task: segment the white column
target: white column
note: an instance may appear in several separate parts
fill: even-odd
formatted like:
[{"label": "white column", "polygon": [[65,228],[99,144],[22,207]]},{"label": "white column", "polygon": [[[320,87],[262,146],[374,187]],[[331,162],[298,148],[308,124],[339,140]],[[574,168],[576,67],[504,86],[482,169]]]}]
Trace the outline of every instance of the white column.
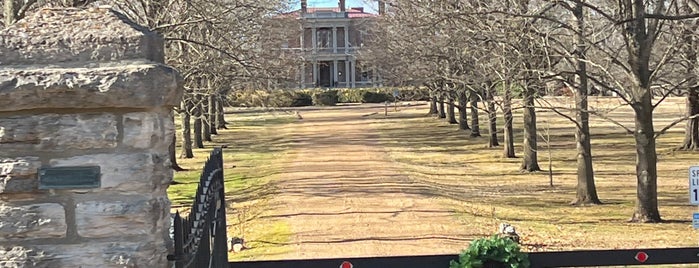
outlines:
[{"label": "white column", "polygon": [[344,45],[345,49],[345,53],[348,53],[349,51],[349,28],[346,26],[345,25],[344,32],[345,43]]},{"label": "white column", "polygon": [[332,43],[333,49],[333,53],[337,53],[337,27],[333,27],[332,30],[332,36],[333,40]]},{"label": "white column", "polygon": [[300,45],[301,51],[305,51],[304,40],[305,32],[305,28],[302,28],[302,32],[300,36]]},{"label": "white column", "polygon": [[312,49],[313,53],[316,53],[317,47],[317,30],[314,25],[313,27],[312,25]]},{"label": "white column", "polygon": [[351,87],[354,88],[356,87],[356,60],[352,59],[351,66]]},{"label": "white column", "polygon": [[338,62],[337,60],[333,60],[333,84],[335,87],[338,83]]},{"label": "white column", "polygon": [[305,65],[306,67],[305,61],[301,63],[301,72],[300,70],[301,77],[300,82],[301,80],[301,89],[304,89],[305,87]]},{"label": "white column", "polygon": [[313,63],[313,86],[314,88],[317,87],[318,77],[318,64],[317,60],[314,60]]},{"label": "white column", "polygon": [[345,60],[345,68],[344,77],[345,87],[348,88],[350,87],[350,62],[348,58],[346,59]]}]

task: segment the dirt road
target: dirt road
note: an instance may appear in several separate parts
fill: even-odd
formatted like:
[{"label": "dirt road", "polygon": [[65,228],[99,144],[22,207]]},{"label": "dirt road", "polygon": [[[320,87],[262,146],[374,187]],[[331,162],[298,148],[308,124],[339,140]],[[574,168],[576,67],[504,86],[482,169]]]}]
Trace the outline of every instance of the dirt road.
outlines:
[{"label": "dirt road", "polygon": [[294,249],[289,253],[275,258],[312,258],[432,254],[447,253],[456,253],[474,237],[467,235],[466,227],[456,219],[455,214],[424,186],[402,175],[397,164],[392,162],[379,141],[380,135],[373,126],[379,120],[384,120],[381,107],[335,111],[316,111],[302,112],[303,119],[284,129],[293,139],[292,159],[284,171],[282,178],[274,184],[280,191],[271,202],[271,210],[266,217],[287,222],[293,234],[290,245]]}]

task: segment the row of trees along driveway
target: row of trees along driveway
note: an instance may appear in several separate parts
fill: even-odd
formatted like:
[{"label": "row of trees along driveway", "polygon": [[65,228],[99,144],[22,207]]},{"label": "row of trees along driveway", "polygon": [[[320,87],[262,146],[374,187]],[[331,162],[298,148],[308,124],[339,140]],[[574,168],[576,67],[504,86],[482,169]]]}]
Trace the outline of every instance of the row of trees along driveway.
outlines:
[{"label": "row of trees along driveway", "polygon": [[[521,97],[523,113],[524,136],[522,171],[538,171],[536,109],[549,109],[566,118],[576,126],[577,170],[577,194],[572,204],[601,204],[596,192],[590,141],[589,116],[598,116],[613,121],[603,113],[588,107],[587,95],[603,93],[616,96],[634,110],[634,128],[615,123],[635,136],[637,193],[635,210],[630,220],[637,222],[661,222],[657,200],[656,138],[673,126],[686,121],[686,138],[680,149],[696,151],[699,147],[696,52],[698,28],[699,3],[693,0],[668,1],[664,0],[565,0],[559,1],[525,0],[464,1],[454,0],[432,1],[390,0],[386,2],[388,14],[380,19],[364,59],[377,66],[388,84],[404,84],[429,87],[433,97],[431,111],[456,123],[463,129],[471,128],[471,136],[480,136],[478,109],[488,113],[489,146],[497,146],[496,119],[496,106],[500,106],[504,120],[504,157],[514,157],[512,121],[513,97]],[[659,129],[653,123],[653,110],[667,97],[674,94],[687,96],[687,115]],[[550,83],[575,98],[575,116],[567,116],[566,107],[558,107],[537,96],[553,93],[546,89]],[[472,122],[468,125],[466,105],[470,101]],[[455,117],[454,108],[459,110],[459,121]]]},{"label": "row of trees along driveway", "polygon": [[[695,150],[699,148],[699,130],[696,57],[699,5],[695,0],[620,0],[563,0],[559,1],[527,0],[462,1],[458,0],[379,0],[380,8],[388,7],[366,42],[368,49],[361,55],[366,64],[376,66],[387,84],[425,86],[432,90],[434,111],[465,129],[471,129],[471,136],[481,136],[478,111],[485,111],[488,116],[489,146],[498,146],[496,128],[496,107],[500,107],[504,121],[504,157],[515,157],[512,109],[523,108],[524,134],[522,171],[538,171],[536,109],[549,109],[569,119],[576,127],[578,173],[577,194],[573,204],[600,204],[595,188],[588,119],[591,115],[609,119],[601,112],[588,108],[587,96],[595,91],[612,93],[634,110],[636,123],[632,129],[619,124],[635,137],[637,160],[637,200],[632,222],[661,222],[657,201],[657,160],[655,139],[673,126],[686,121],[686,139],[680,149]],[[3,27],[42,7],[59,6],[83,7],[95,4],[109,4],[133,20],[163,35],[166,42],[166,63],[179,69],[185,80],[186,98],[177,111],[182,117],[182,157],[192,157],[190,119],[194,119],[194,146],[203,147],[201,140],[225,126],[221,116],[227,95],[246,90],[287,87],[295,75],[297,56],[279,49],[283,43],[298,36],[297,19],[278,15],[289,9],[292,1],[276,0],[134,0],[69,0],[57,1],[35,0],[2,0]],[[687,98],[687,115],[658,130],[653,124],[653,110],[670,94],[684,94]],[[576,100],[574,117],[567,116],[563,107],[557,107],[536,97],[546,93],[546,85],[553,82],[569,90]],[[522,102],[519,107],[511,100],[521,96]],[[171,151],[172,162],[176,161],[173,143]],[[471,121],[467,117],[467,103],[470,107]]]},{"label": "row of trees along driveway", "polygon": [[193,158],[192,147],[204,148],[203,141],[211,141],[217,129],[226,128],[222,110],[227,104],[227,96],[243,91],[257,89],[275,89],[286,85],[294,79],[297,56],[280,50],[282,43],[298,37],[297,19],[278,16],[290,8],[292,1],[278,0],[106,0],[61,0],[57,1],[39,0],[2,0],[2,27],[15,23],[28,14],[45,7],[73,7],[84,8],[96,5],[109,5],[135,22],[161,34],[165,41],[165,63],[178,69],[185,81],[185,93],[181,106],[175,110],[182,118],[180,139],[175,139],[171,147],[171,161],[175,170],[182,170],[177,164],[174,142],[182,142],[181,158]]}]

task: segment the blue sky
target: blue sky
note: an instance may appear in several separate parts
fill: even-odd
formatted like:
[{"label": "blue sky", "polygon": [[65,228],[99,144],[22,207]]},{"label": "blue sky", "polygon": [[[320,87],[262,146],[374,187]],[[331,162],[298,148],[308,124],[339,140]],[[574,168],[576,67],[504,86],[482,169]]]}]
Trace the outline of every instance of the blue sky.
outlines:
[{"label": "blue sky", "polygon": [[[365,12],[377,13],[377,6],[376,1],[368,0],[346,0],[346,5],[349,9],[349,7],[365,7]],[[338,3],[338,0],[308,0],[308,7],[337,7]],[[300,9],[300,1],[295,1],[294,9]]]}]

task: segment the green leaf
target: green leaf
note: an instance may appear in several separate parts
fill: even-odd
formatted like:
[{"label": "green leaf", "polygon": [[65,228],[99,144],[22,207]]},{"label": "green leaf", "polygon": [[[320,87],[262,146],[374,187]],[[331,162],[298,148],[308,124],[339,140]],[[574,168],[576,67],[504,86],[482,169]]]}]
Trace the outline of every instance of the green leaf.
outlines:
[{"label": "green leaf", "polygon": [[493,237],[474,240],[467,249],[463,250],[459,255],[459,261],[450,261],[450,268],[481,268],[485,262],[490,261],[500,262],[510,267],[524,268],[528,268],[530,265],[527,254],[520,251],[519,245],[510,239],[496,236],[491,236]]}]

